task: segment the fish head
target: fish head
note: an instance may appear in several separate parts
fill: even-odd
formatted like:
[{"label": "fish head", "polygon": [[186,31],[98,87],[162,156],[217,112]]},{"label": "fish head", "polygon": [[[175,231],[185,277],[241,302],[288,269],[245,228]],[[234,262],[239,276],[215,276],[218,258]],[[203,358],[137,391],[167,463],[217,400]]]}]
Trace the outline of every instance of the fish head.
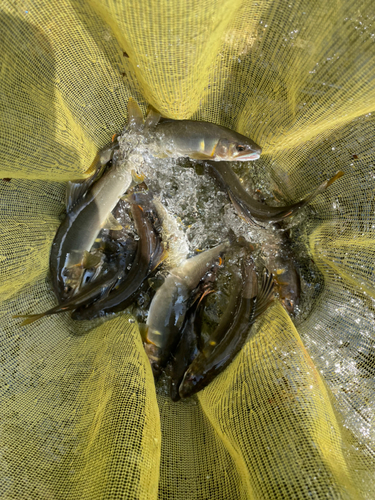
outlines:
[{"label": "fish head", "polygon": [[216,161],[252,161],[258,159],[263,149],[250,139],[238,133],[224,127],[219,127],[224,131],[217,143],[214,154],[212,159]]}]

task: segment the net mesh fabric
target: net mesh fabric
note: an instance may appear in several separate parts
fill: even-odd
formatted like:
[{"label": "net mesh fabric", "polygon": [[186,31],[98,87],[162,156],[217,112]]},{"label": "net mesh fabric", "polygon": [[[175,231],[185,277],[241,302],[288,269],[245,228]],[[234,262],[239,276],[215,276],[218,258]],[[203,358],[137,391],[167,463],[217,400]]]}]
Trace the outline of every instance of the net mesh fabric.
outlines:
[{"label": "net mesh fabric", "polygon": [[[1,370],[0,497],[5,499],[130,498],[200,499],[283,498],[375,498],[374,374],[375,370],[374,311],[374,121],[375,19],[372,2],[201,1],[183,2],[111,1],[9,2],[2,0],[0,38],[2,59],[1,84],[1,177],[13,179],[0,182]],[[256,322],[253,334],[237,358],[204,392],[186,402],[175,403],[156,393],[151,372],[137,329],[125,314],[92,329],[90,323],[77,324],[65,314],[47,318],[22,328],[12,314],[44,310],[56,303],[47,278],[50,246],[64,209],[65,181],[82,177],[95,155],[126,122],[128,97],[132,96],[145,108],[147,101],[168,117],[201,119],[232,127],[263,145],[262,166],[265,175],[279,185],[290,200],[298,199],[340,168],[346,175],[313,202],[313,222],[303,237],[325,285],[310,315],[296,328],[278,303]]]}]

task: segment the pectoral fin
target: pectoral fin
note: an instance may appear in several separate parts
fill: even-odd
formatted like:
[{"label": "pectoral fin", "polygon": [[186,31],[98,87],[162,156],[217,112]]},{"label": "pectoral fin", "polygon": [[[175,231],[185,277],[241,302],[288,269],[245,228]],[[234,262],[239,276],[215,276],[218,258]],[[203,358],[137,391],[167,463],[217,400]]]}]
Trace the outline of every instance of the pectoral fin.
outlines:
[{"label": "pectoral fin", "polygon": [[198,151],[191,154],[189,154],[189,156],[191,159],[200,160],[212,160],[212,156],[210,155],[208,155],[202,152],[198,152]]},{"label": "pectoral fin", "polygon": [[90,252],[86,251],[85,250],[84,255],[82,261],[82,267],[85,269],[90,269],[96,267],[101,261],[101,256],[97,254],[91,254]]},{"label": "pectoral fin", "polygon": [[115,218],[112,213],[109,213],[109,214],[106,219],[102,226],[103,229],[114,230],[119,230],[123,229],[123,227]]},{"label": "pectoral fin", "polygon": [[142,323],[139,323],[138,326],[141,336],[143,342],[147,344],[150,344],[155,346],[156,344],[149,339],[148,336],[148,332],[149,328],[146,324]]},{"label": "pectoral fin", "polygon": [[254,316],[253,321],[268,308],[271,304],[274,298],[274,288],[273,275],[266,269],[263,270],[263,275],[261,289],[256,298],[256,307]]}]

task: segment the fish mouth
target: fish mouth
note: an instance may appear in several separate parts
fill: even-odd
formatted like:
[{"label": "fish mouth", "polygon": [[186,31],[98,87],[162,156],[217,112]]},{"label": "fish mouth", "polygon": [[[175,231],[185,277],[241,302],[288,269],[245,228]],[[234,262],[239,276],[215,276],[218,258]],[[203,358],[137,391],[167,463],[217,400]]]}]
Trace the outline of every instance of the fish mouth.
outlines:
[{"label": "fish mouth", "polygon": [[238,156],[236,159],[236,161],[252,161],[256,160],[260,158],[260,153],[256,152],[251,152],[253,153],[248,153],[244,155]]}]

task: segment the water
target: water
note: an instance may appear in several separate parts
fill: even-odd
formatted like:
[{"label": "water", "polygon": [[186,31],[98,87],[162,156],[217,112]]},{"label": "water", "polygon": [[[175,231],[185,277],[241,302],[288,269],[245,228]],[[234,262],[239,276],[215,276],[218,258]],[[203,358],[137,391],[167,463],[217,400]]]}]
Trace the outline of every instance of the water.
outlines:
[{"label": "water", "polygon": [[[163,155],[163,151],[158,149],[151,134],[145,139],[141,132],[131,132],[127,130],[119,139],[120,148],[117,161],[126,163],[139,175],[143,175],[148,188],[155,196],[159,214],[163,211],[163,240],[168,242],[169,255],[158,274],[166,275],[170,269],[178,265],[186,258],[200,251],[211,248],[229,238],[231,233],[249,243],[253,250],[252,255],[260,275],[264,267],[275,273],[280,270],[279,265],[289,260],[291,266],[298,267],[301,278],[301,301],[295,308],[293,319],[297,323],[309,314],[316,296],[321,292],[322,277],[312,261],[303,240],[311,211],[306,208],[282,225],[282,231],[273,224],[250,225],[239,217],[227,195],[210,176],[203,162],[191,161],[187,159],[159,158],[154,155]],[[218,275],[218,293],[209,298],[207,309],[213,322],[217,322],[224,308],[230,293],[230,277],[233,267],[239,267],[243,252],[228,252],[225,263]],[[255,163],[241,163],[241,170],[254,173],[253,179],[246,178],[245,186],[250,186],[249,192],[270,204],[277,205],[271,189],[271,181],[264,175],[265,168],[254,168]],[[150,296],[146,294],[145,300],[132,309],[138,320],[146,321],[147,313],[144,306],[149,304]],[[134,230],[124,207],[122,214],[118,211],[117,218],[126,228],[126,235]],[[292,240],[288,241],[285,237],[285,229],[291,230]],[[239,169],[237,164],[233,163],[234,170]],[[255,193],[255,188],[260,189],[261,193]],[[126,217],[126,224],[122,223]]]}]

